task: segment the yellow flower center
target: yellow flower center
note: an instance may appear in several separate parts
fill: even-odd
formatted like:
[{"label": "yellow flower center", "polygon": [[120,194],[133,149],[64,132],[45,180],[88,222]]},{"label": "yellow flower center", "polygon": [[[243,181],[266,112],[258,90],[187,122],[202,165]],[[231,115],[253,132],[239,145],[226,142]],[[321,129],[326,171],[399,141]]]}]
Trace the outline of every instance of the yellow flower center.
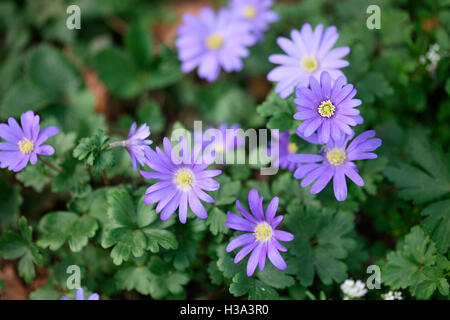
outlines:
[{"label": "yellow flower center", "polygon": [[296,144],[292,142],[291,141],[288,145],[288,149],[289,153],[291,153],[295,154],[298,150],[298,148]]},{"label": "yellow flower center", "polygon": [[250,5],[246,7],[244,13],[245,18],[250,19],[254,19],[257,14],[257,8],[254,6]]},{"label": "yellow flower center", "polygon": [[205,44],[206,42],[206,47],[212,50],[216,50],[222,47],[224,42],[224,40],[222,36],[216,33],[209,35],[206,39]]},{"label": "yellow flower center", "polygon": [[185,168],[178,170],[175,174],[175,182],[176,184],[180,189],[187,190],[191,189],[194,183],[195,178],[192,170],[187,168]]},{"label": "yellow flower center", "polygon": [[254,234],[256,238],[258,241],[262,241],[264,242],[270,240],[273,234],[273,230],[271,226],[267,223],[265,222],[261,222],[256,226],[254,230]]},{"label": "yellow flower center", "polygon": [[34,150],[34,143],[26,138],[25,138],[17,143],[21,152],[25,155],[31,154]]},{"label": "yellow flower center", "polygon": [[329,118],[333,116],[335,112],[335,107],[330,100],[325,100],[327,101],[323,101],[318,108],[318,113],[323,117]]},{"label": "yellow flower center", "polygon": [[335,147],[327,152],[326,157],[330,164],[331,164],[334,166],[339,166],[343,164],[346,158],[346,154],[345,150],[338,148]]},{"label": "yellow flower center", "polygon": [[215,144],[213,148],[216,153],[224,153],[225,149],[223,145],[224,144]]},{"label": "yellow flower center", "polygon": [[300,65],[301,63],[301,68],[305,71],[312,73],[313,72],[318,68],[318,63],[315,57],[313,56],[304,56],[301,60]]}]

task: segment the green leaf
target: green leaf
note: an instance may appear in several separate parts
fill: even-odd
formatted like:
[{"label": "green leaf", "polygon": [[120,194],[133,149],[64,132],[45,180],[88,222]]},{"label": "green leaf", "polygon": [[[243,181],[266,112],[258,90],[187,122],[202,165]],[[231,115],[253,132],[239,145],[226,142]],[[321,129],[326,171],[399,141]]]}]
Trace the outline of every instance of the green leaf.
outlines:
[{"label": "green leaf", "polygon": [[164,129],[166,121],[165,118],[160,109],[160,107],[155,101],[151,100],[139,108],[137,114],[140,122],[148,124],[151,129],[151,133],[154,134],[162,132]]},{"label": "green leaf", "polygon": [[267,126],[268,129],[278,129],[281,131],[289,130],[293,130],[301,123],[294,120],[293,116],[296,112],[296,105],[291,97],[287,99],[281,99],[278,93],[273,90],[268,96],[265,102],[257,107],[257,113],[261,116],[270,118],[268,119]]},{"label": "green leaf", "polygon": [[109,192],[108,197],[108,215],[111,220],[111,227],[106,232],[102,241],[102,247],[107,248],[114,246],[111,255],[115,264],[119,265],[124,261],[129,260],[132,254],[136,259],[143,255],[146,249],[154,252],[158,252],[160,247],[167,249],[177,249],[178,243],[174,234],[164,229],[172,222],[167,222],[161,223],[158,219],[153,206],[146,205],[141,197],[136,208],[135,201],[128,191],[124,188],[118,187]]},{"label": "green leaf", "polygon": [[369,73],[363,76],[358,82],[357,89],[358,87],[358,96],[361,97],[364,103],[372,103],[375,101],[375,97],[381,98],[385,96],[393,94],[394,90],[389,84],[389,83],[382,74],[373,72],[374,73]]},{"label": "green leaf", "polygon": [[229,288],[230,292],[236,297],[242,296],[248,293],[248,298],[251,300],[271,300],[278,299],[278,294],[275,289],[259,280],[252,277],[248,277],[244,272],[240,272],[233,277],[233,281]]},{"label": "green leaf", "polygon": [[28,80],[15,83],[13,87],[8,90],[1,104],[0,113],[0,118],[15,117],[19,117],[23,113],[29,110],[37,111],[47,105],[51,101],[51,97],[47,96],[44,92],[37,87]]},{"label": "green leaf", "polygon": [[28,69],[28,74],[31,82],[47,95],[55,99],[59,99],[66,95],[75,91],[79,83],[78,78],[73,68],[69,65],[67,61],[55,48],[45,45],[43,45],[35,49],[31,54]]},{"label": "green leaf", "polygon": [[76,147],[73,152],[73,156],[78,159],[85,161],[86,164],[92,167],[95,173],[99,173],[104,170],[113,166],[115,162],[110,149],[108,149],[109,138],[104,132],[100,130],[94,136],[88,137],[81,139]]},{"label": "green leaf", "polygon": [[221,246],[217,248],[217,253],[219,257],[217,261],[217,265],[218,269],[222,272],[225,278],[229,278],[230,279],[234,277],[237,273],[241,272],[245,272],[246,268],[245,264],[243,260],[236,264],[234,262],[230,255],[226,252],[225,247],[226,246]]},{"label": "green leaf", "polygon": [[420,299],[427,299],[432,295],[438,286],[442,292],[446,292],[446,281],[443,267],[448,267],[448,261],[442,256],[438,256],[435,245],[419,226],[412,228],[410,233],[405,237],[404,241],[399,244],[394,252],[389,252],[387,256],[387,261],[382,270],[382,281],[393,289],[402,289],[409,288],[410,293]]},{"label": "green leaf", "polygon": [[328,285],[334,281],[338,283],[342,282],[347,276],[347,267],[343,261],[347,256],[356,246],[355,240],[351,238],[349,234],[353,231],[354,226],[353,221],[353,216],[350,212],[342,211],[334,212],[330,210],[312,213],[311,211],[299,212],[296,206],[292,207],[288,207],[289,214],[286,219],[286,224],[295,237],[293,241],[286,244],[290,253],[297,257],[300,267],[297,275],[300,281],[303,286],[310,286],[313,282],[316,273],[323,283]]},{"label": "green leaf", "polygon": [[102,51],[97,54],[94,59],[94,65],[101,79],[112,93],[124,98],[131,98],[137,95],[141,89],[141,85],[138,71],[130,57],[118,49],[110,48]]},{"label": "green leaf", "polygon": [[163,88],[173,84],[180,80],[183,75],[182,71],[181,73],[180,63],[175,52],[171,50],[164,45],[159,55],[152,61],[150,69],[144,76],[145,80],[145,84],[147,88],[153,90]]},{"label": "green leaf", "polygon": [[6,176],[1,175],[0,178],[0,224],[4,227],[8,226],[14,221],[16,216],[18,216],[20,207],[23,201],[23,199],[20,193],[20,186],[16,185],[10,185],[5,178]]},{"label": "green leaf", "polygon": [[52,186],[52,192],[70,191],[72,195],[81,195],[90,191],[91,187],[89,183],[90,179],[89,173],[84,166],[77,161],[71,157],[60,166],[64,172],[57,175],[54,179]]},{"label": "green leaf", "polygon": [[226,179],[222,179],[218,178],[217,181],[220,183],[221,187],[218,192],[218,196],[216,198],[215,196],[216,203],[214,203],[218,206],[226,205],[235,203],[236,200],[241,188],[241,182],[239,181],[235,181],[231,182],[229,178],[225,176],[222,176],[228,178]]},{"label": "green leaf", "polygon": [[4,231],[2,236],[0,239],[0,252],[2,252],[3,258],[12,260],[19,259],[18,267],[19,275],[27,282],[31,282],[34,278],[36,274],[35,271],[34,264],[41,265],[45,262],[38,248],[32,241],[32,227],[28,226],[25,216],[19,220],[19,225],[20,235],[9,231]]},{"label": "green leaf", "polygon": [[125,44],[128,51],[132,56],[136,64],[141,67],[145,67],[147,64],[150,58],[152,46],[152,40],[150,30],[148,24],[142,21],[138,20],[136,22],[132,23],[127,34],[125,38]]},{"label": "green leaf", "polygon": [[286,273],[286,270],[280,270],[275,267],[270,263],[266,263],[265,267],[263,271],[258,271],[257,275],[260,280],[266,284],[274,288],[279,289],[284,289],[293,285],[295,282],[294,278]]},{"label": "green leaf", "polygon": [[98,224],[95,218],[85,215],[80,216],[71,212],[61,211],[57,211],[46,214],[39,223],[39,230],[41,235],[38,241],[38,244],[43,247],[48,247],[52,250],[58,250],[64,243],[68,241],[70,249],[74,252],[78,252],[88,244],[88,239],[94,236],[98,228]]},{"label": "green leaf", "polygon": [[432,148],[430,142],[421,134],[417,133],[412,135],[407,146],[408,153],[413,161],[419,165],[420,169],[404,163],[401,163],[396,166],[386,167],[385,174],[389,180],[393,181],[400,190],[399,195],[406,200],[412,200],[417,204],[426,202],[437,199],[450,192],[450,172],[446,162],[441,153],[437,148]]},{"label": "green leaf", "polygon": [[424,231],[428,233],[436,244],[437,248],[439,252],[444,253],[448,252],[448,248],[450,247],[450,200],[446,200],[434,203],[426,207],[420,214],[427,217],[422,223]]},{"label": "green leaf", "polygon": [[154,277],[150,271],[147,266],[129,266],[131,267],[122,268],[116,273],[115,278],[117,286],[121,289],[130,290],[135,290],[140,293],[144,295],[148,295],[150,293],[152,285],[152,281]]},{"label": "green leaf", "polygon": [[61,293],[60,293],[51,287],[49,286],[43,286],[34,291],[30,293],[30,299],[35,300],[60,300],[61,296]]},{"label": "green leaf", "polygon": [[225,225],[226,220],[227,222],[227,218],[225,212],[216,207],[213,207],[209,212],[208,217],[206,221],[206,225],[209,226],[210,231],[214,235],[216,235],[220,233],[226,233],[230,230]]},{"label": "green leaf", "polygon": [[132,255],[136,258],[141,256],[144,254],[147,244],[146,238],[141,230],[132,230],[128,228],[116,228],[108,231],[105,235],[102,241],[102,247],[107,248],[114,246],[113,250],[111,252],[111,256],[113,260],[114,264],[119,265],[124,261],[128,261]]},{"label": "green leaf", "polygon": [[160,230],[156,228],[148,228],[150,227],[142,229],[147,237],[148,242],[147,249],[154,253],[159,252],[159,247],[163,247],[165,249],[178,249],[178,242],[175,236],[172,232],[165,230]]},{"label": "green leaf", "polygon": [[45,186],[49,184],[52,179],[52,173],[49,168],[39,162],[35,165],[29,165],[24,169],[20,172],[16,174],[17,179],[22,182],[25,186],[33,188],[35,191],[40,192],[45,188]]},{"label": "green leaf", "polygon": [[217,264],[215,261],[211,261],[208,265],[208,269],[207,270],[212,283],[216,285],[220,285],[223,281],[223,276],[219,269],[218,270]]},{"label": "green leaf", "polygon": [[189,282],[189,278],[186,274],[174,271],[158,257],[153,257],[150,262],[150,265],[131,266],[122,268],[116,273],[115,278],[117,285],[120,289],[135,290],[144,295],[150,295],[154,298],[163,298],[169,294],[177,294],[183,292],[183,286]]}]

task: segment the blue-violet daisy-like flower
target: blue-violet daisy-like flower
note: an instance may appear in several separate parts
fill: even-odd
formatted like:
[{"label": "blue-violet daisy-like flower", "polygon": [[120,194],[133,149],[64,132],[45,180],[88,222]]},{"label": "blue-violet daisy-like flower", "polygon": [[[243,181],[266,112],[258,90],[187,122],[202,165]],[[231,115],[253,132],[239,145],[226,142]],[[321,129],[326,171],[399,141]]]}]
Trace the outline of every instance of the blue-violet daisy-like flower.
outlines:
[{"label": "blue-violet daisy-like flower", "polygon": [[210,82],[216,80],[220,73],[221,67],[227,72],[238,71],[242,70],[243,64],[241,59],[246,57],[250,54],[247,48],[255,43],[255,37],[251,32],[252,26],[247,22],[234,19],[230,11],[226,9],[220,9],[216,15],[211,7],[205,7],[200,10],[198,17],[191,14],[186,14],[183,16],[184,24],[178,28],[178,33],[179,37],[175,43],[178,50],[178,56],[182,63],[181,70],[187,74],[198,66],[198,74],[200,78],[204,78]]},{"label": "blue-violet daisy-like flower", "polygon": [[311,194],[316,194],[323,190],[328,183],[333,178],[334,193],[338,201],[346,200],[347,194],[346,176],[358,186],[363,186],[364,182],[358,172],[357,167],[353,161],[357,160],[372,159],[378,158],[376,154],[371,152],[377,149],[382,143],[381,139],[377,138],[372,138],[376,135],[374,130],[368,130],[359,135],[346,147],[353,136],[343,136],[337,140],[331,139],[329,143],[324,147],[322,154],[298,154],[289,156],[289,160],[303,164],[294,172],[295,179],[303,179],[300,186],[305,187],[315,181],[310,190]]},{"label": "blue-violet daisy-like flower", "polygon": [[297,105],[298,112],[294,115],[294,119],[299,120],[304,120],[297,129],[297,133],[303,134],[307,138],[317,131],[319,142],[321,145],[329,142],[331,136],[335,140],[339,140],[342,136],[355,134],[350,127],[363,123],[363,119],[359,114],[359,110],[355,108],[361,104],[361,100],[357,99],[353,99],[357,92],[351,84],[346,84],[345,77],[339,77],[332,85],[332,79],[328,72],[323,72],[320,77],[320,83],[313,77],[310,78],[310,83],[311,89],[303,87],[297,89],[297,98],[294,100]]},{"label": "blue-violet daisy-like flower", "polygon": [[[81,288],[77,290],[76,295],[76,299],[74,300],[85,300],[84,295],[84,290]],[[90,296],[89,296],[88,300],[99,300],[99,295],[96,293],[94,293]],[[63,300],[72,300],[66,296],[64,296],[60,299]]]},{"label": "blue-violet daisy-like flower", "polygon": [[[279,146],[278,151],[278,155],[274,154],[272,161],[274,167],[279,167],[284,170],[284,169],[288,168],[288,170],[293,171],[298,165],[297,163],[293,162],[288,159],[288,155],[296,154],[298,150],[298,145],[294,142],[290,142],[291,133],[287,130],[281,133],[272,133],[273,137],[278,143]],[[269,155],[272,156],[272,147],[268,151]]]},{"label": "blue-violet daisy-like flower", "polygon": [[286,98],[293,93],[296,86],[301,87],[308,85],[310,76],[314,76],[318,81],[320,74],[324,71],[328,71],[333,79],[336,79],[344,74],[339,69],[349,65],[348,61],[341,59],[350,52],[350,47],[341,47],[331,50],[338,38],[338,33],[336,27],[332,26],[325,29],[321,23],[313,31],[310,23],[305,23],[299,31],[295,29],[291,31],[291,40],[280,36],[277,40],[278,44],[287,54],[274,54],[269,57],[269,61],[275,64],[280,64],[269,73],[267,77],[269,81],[278,82],[275,90],[279,93],[282,98]]},{"label": "blue-violet daisy-like flower", "polygon": [[235,257],[234,262],[237,263],[247,256],[251,252],[247,265],[247,275],[252,276],[258,264],[261,272],[264,268],[267,255],[274,266],[281,270],[286,269],[286,264],[279,251],[284,252],[288,250],[278,241],[292,241],[295,237],[290,233],[285,231],[275,230],[283,219],[282,215],[275,217],[279,202],[279,198],[275,197],[271,200],[264,214],[263,205],[263,197],[259,197],[257,189],[252,189],[249,193],[248,200],[251,213],[246,210],[239,201],[236,201],[236,206],[243,217],[230,212],[227,213],[228,221],[224,224],[228,227],[235,230],[247,232],[231,240],[226,249],[228,253],[239,247],[243,247]]},{"label": "blue-violet daisy-like flower", "polygon": [[127,140],[123,141],[123,145],[127,150],[131,158],[133,166],[134,171],[138,170],[137,169],[137,165],[144,166],[146,159],[145,153],[151,148],[148,146],[152,144],[152,140],[145,139],[150,136],[150,130],[149,125],[143,124],[136,130],[137,126],[135,122],[131,125]]},{"label": "blue-violet daisy-like flower", "polygon": [[8,118],[8,124],[0,124],[0,137],[7,142],[0,142],[0,168],[7,168],[11,171],[18,172],[25,168],[30,161],[32,165],[37,164],[37,159],[38,155],[48,156],[53,155],[55,151],[53,147],[49,145],[42,145],[46,140],[59,133],[59,127],[51,126],[40,130],[40,118],[31,111],[28,111],[21,115],[21,127],[14,118]]},{"label": "blue-violet daisy-like flower", "polygon": [[244,133],[239,124],[234,124],[229,126],[225,123],[223,123],[216,128],[210,127],[204,132],[197,134],[194,138],[196,144],[201,144],[202,148],[211,151],[215,152],[216,159],[220,156],[225,157],[227,153],[235,152],[234,151],[245,144],[245,138]]},{"label": "blue-violet daisy-like flower", "polygon": [[147,152],[147,165],[156,172],[140,171],[143,178],[159,180],[158,182],[147,189],[144,201],[148,206],[157,203],[156,212],[161,214],[161,219],[165,221],[179,208],[179,218],[181,223],[186,223],[188,206],[196,216],[202,219],[207,219],[207,213],[200,200],[210,203],[216,202],[213,198],[204,191],[217,191],[221,185],[212,178],[222,173],[221,170],[205,170],[212,162],[203,157],[201,150],[190,151],[185,139],[180,139],[180,154],[173,148],[167,136],[163,141],[164,152],[158,147],[156,147],[156,152],[151,149]]},{"label": "blue-violet daisy-like flower", "polygon": [[258,40],[262,39],[264,31],[268,30],[269,24],[279,21],[279,14],[271,10],[273,4],[273,0],[232,0],[230,3],[230,7],[233,13],[238,19],[242,19],[252,24],[254,34],[255,34]]}]

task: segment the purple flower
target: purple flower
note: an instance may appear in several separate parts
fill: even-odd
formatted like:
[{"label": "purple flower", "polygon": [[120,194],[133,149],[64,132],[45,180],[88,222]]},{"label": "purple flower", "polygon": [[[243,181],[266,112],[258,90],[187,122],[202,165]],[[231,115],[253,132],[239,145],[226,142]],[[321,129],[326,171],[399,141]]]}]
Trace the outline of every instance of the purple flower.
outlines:
[{"label": "purple flower", "polygon": [[150,149],[149,145],[153,144],[151,140],[146,140],[146,138],[150,136],[150,128],[146,124],[142,124],[136,131],[137,126],[135,121],[130,128],[129,134],[127,139],[124,143],[124,145],[130,155],[133,166],[134,171],[138,170],[137,169],[137,165],[144,166],[146,159],[145,153]]},{"label": "purple flower", "polygon": [[350,127],[363,123],[363,119],[359,114],[359,110],[355,108],[361,104],[361,100],[357,99],[353,99],[357,92],[351,84],[345,84],[345,77],[339,77],[332,86],[332,80],[328,72],[323,72],[320,77],[320,85],[314,77],[310,77],[310,83],[311,89],[303,87],[297,89],[297,98],[294,100],[297,105],[298,112],[294,115],[294,119],[299,120],[304,120],[296,130],[307,138],[317,131],[320,144],[328,143],[331,137],[335,140],[339,140],[342,136],[355,134]]},{"label": "purple flower", "polygon": [[263,208],[263,197],[259,197],[257,189],[252,189],[249,193],[248,200],[251,214],[241,205],[239,201],[236,201],[236,205],[243,217],[230,212],[227,213],[228,221],[224,224],[228,227],[235,230],[248,232],[241,235],[231,240],[226,249],[228,253],[239,247],[244,246],[235,257],[234,262],[237,263],[252,252],[247,264],[247,275],[252,276],[258,264],[260,272],[264,269],[266,257],[267,256],[274,266],[281,270],[286,269],[286,264],[279,251],[284,252],[288,250],[278,242],[281,241],[291,241],[295,238],[291,233],[275,229],[283,219],[283,216],[275,217],[279,201],[278,197],[273,198],[267,207],[265,214]]},{"label": "purple flower", "polygon": [[206,7],[201,9],[198,17],[188,14],[183,15],[184,23],[178,29],[179,38],[175,42],[178,52],[179,59],[182,61],[182,72],[189,73],[198,66],[198,74],[200,78],[204,78],[210,82],[216,80],[219,75],[221,67],[227,72],[238,71],[242,70],[243,66],[241,59],[247,57],[249,54],[247,47],[255,43],[255,37],[251,33],[252,24],[242,21],[236,21],[229,10],[221,9],[216,15],[211,7]]},{"label": "purple flower", "polygon": [[203,149],[209,149],[217,154],[224,155],[229,152],[233,152],[237,148],[245,144],[245,138],[239,124],[234,124],[229,127],[226,123],[223,123],[216,128],[208,127],[206,131],[196,135],[195,138],[195,143],[200,144]]},{"label": "purple flower", "polygon": [[212,162],[203,157],[200,150],[195,150],[191,154],[185,139],[180,139],[180,143],[181,151],[179,155],[173,148],[168,138],[163,138],[164,152],[158,147],[156,147],[156,152],[151,149],[147,153],[147,165],[157,172],[150,172],[140,171],[142,176],[148,179],[154,179],[160,181],[147,189],[144,201],[148,206],[157,203],[156,212],[161,214],[161,219],[165,221],[179,208],[179,218],[181,223],[186,223],[188,205],[194,214],[202,219],[207,219],[207,213],[200,200],[210,203],[216,202],[213,198],[204,191],[214,191],[219,189],[219,183],[212,178],[222,173],[221,170],[205,170]]},{"label": "purple flower", "polygon": [[288,54],[274,54],[269,57],[269,61],[276,64],[280,64],[269,73],[267,77],[269,81],[278,82],[276,90],[283,99],[292,94],[296,86],[303,87],[308,85],[310,76],[314,76],[318,81],[320,74],[324,71],[328,71],[333,79],[336,79],[344,74],[339,69],[350,65],[347,61],[341,59],[350,52],[349,47],[341,47],[330,50],[337,40],[338,36],[336,27],[332,26],[327,28],[323,32],[323,25],[319,24],[313,31],[309,23],[305,23],[299,31],[295,29],[291,31],[291,36],[292,40],[282,37],[278,38],[276,43]]},{"label": "purple flower", "polygon": [[279,15],[275,12],[270,10],[273,4],[273,0],[233,0],[230,2],[230,6],[233,13],[238,19],[241,19],[251,23],[254,33],[258,40],[262,39],[264,30],[265,31],[269,28],[269,24],[279,21]]},{"label": "purple flower", "polygon": [[55,153],[54,147],[47,145],[41,145],[49,138],[59,133],[59,127],[51,126],[40,130],[40,118],[31,111],[28,111],[21,115],[21,128],[14,118],[8,118],[8,124],[0,124],[0,137],[7,142],[0,142],[0,168],[7,168],[11,171],[18,172],[25,168],[30,161],[32,165],[37,163],[37,155],[49,156]]},{"label": "purple flower", "polygon": [[[297,163],[293,162],[288,159],[288,155],[292,154],[296,154],[298,150],[296,143],[290,141],[290,136],[289,129],[280,134],[273,133],[274,138],[278,141],[279,146],[278,155],[274,155],[273,164],[274,167],[279,167],[282,169],[288,168],[288,170],[292,171],[298,166]],[[272,156],[272,149],[269,149],[269,155]]]},{"label": "purple flower", "polygon": [[370,130],[364,132],[358,136],[347,146],[348,143],[354,136],[342,136],[337,140],[331,139],[329,143],[324,147],[322,154],[298,154],[289,156],[290,160],[301,164],[295,172],[293,176],[297,179],[303,179],[300,186],[305,187],[315,181],[310,190],[311,194],[316,194],[323,190],[328,183],[333,178],[334,193],[338,201],[346,200],[347,194],[346,176],[359,186],[363,186],[364,182],[358,172],[357,167],[353,161],[357,160],[372,159],[378,158],[376,154],[369,152],[376,150],[382,143],[381,139],[377,138],[371,138],[375,136],[375,130]]},{"label": "purple flower", "polygon": [[[77,290],[76,295],[76,299],[74,300],[85,300],[84,295],[84,290],[81,288]],[[90,296],[89,296],[88,300],[99,300],[99,295],[96,293],[95,293]],[[64,296],[60,299],[63,300],[72,300],[66,296]]]}]

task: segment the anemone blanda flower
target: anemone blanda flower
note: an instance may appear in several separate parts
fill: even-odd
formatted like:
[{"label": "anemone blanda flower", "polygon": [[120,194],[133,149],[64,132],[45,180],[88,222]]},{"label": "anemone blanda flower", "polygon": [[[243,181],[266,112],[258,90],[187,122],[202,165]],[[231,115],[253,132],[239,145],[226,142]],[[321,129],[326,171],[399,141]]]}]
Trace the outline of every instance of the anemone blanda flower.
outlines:
[{"label": "anemone blanda flower", "polygon": [[[272,162],[274,167],[279,167],[284,170],[284,169],[288,168],[288,170],[293,171],[298,165],[297,163],[293,162],[288,159],[288,155],[292,154],[296,154],[298,150],[297,144],[294,142],[290,142],[290,136],[289,129],[280,134],[272,133],[273,137],[278,143],[279,147],[278,148],[278,155],[274,154]],[[268,155],[272,156],[272,147],[268,151]]]},{"label": "anemone blanda flower", "polygon": [[53,155],[55,151],[52,146],[42,144],[49,138],[59,133],[59,127],[51,126],[40,130],[40,118],[31,111],[28,111],[21,115],[21,127],[14,118],[8,118],[8,124],[0,124],[0,137],[7,142],[0,142],[0,168],[7,168],[11,171],[18,172],[25,168],[30,161],[32,165],[37,163],[38,155],[47,156]]},{"label": "anemone blanda flower", "polygon": [[150,136],[150,128],[146,124],[142,124],[136,131],[137,126],[135,122],[131,125],[127,140],[123,141],[123,144],[127,150],[131,158],[132,163],[134,171],[138,170],[137,169],[137,165],[144,166],[146,158],[145,153],[150,149],[149,145],[151,145],[152,141],[146,138]]},{"label": "anemone blanda flower", "polygon": [[294,173],[295,179],[303,179],[300,186],[305,187],[315,181],[310,191],[312,194],[316,194],[323,190],[328,183],[333,178],[334,193],[337,200],[342,201],[346,199],[347,195],[347,191],[346,176],[358,186],[363,186],[364,182],[358,172],[357,167],[353,161],[367,159],[373,159],[377,158],[377,154],[370,152],[377,149],[382,143],[381,139],[377,138],[372,138],[376,135],[374,130],[368,130],[359,135],[347,146],[353,136],[343,136],[336,141],[332,139],[323,149],[322,154],[298,154],[288,156],[290,160],[301,164]]},{"label": "anemone blanda flower", "polygon": [[234,152],[238,148],[245,144],[245,137],[241,128],[239,124],[234,124],[230,126],[224,123],[223,123],[216,128],[210,127],[204,132],[201,132],[196,134],[194,139],[196,144],[201,144],[202,148],[207,151],[215,152],[215,156],[216,162],[222,164],[225,159],[226,154]]},{"label": "anemone blanda flower", "polygon": [[221,67],[227,72],[238,71],[242,70],[243,66],[242,58],[248,57],[249,53],[247,47],[255,43],[255,37],[251,32],[252,26],[247,22],[234,19],[230,11],[226,9],[220,9],[216,15],[211,7],[205,7],[200,10],[198,18],[191,14],[185,14],[183,17],[184,24],[179,27],[177,31],[179,36],[175,43],[178,50],[178,56],[182,63],[181,70],[187,74],[198,66],[198,74],[200,78],[204,78],[210,82],[215,81],[219,75]]},{"label": "anemone blanda flower", "polygon": [[308,85],[310,76],[314,76],[318,81],[320,74],[324,71],[328,71],[333,79],[336,79],[344,74],[339,69],[350,65],[346,60],[341,59],[350,52],[350,47],[341,47],[331,50],[338,38],[338,33],[336,27],[332,26],[323,30],[323,25],[319,24],[313,31],[310,23],[305,23],[299,31],[295,29],[291,31],[291,40],[280,36],[277,40],[278,44],[287,54],[274,54],[269,57],[269,61],[280,66],[275,67],[267,76],[268,80],[278,83],[275,89],[283,99],[292,94],[296,86],[302,87]]},{"label": "anemone blanda flower", "polygon": [[[84,290],[81,288],[77,290],[76,295],[76,299],[74,300],[85,300],[84,295]],[[94,293],[90,296],[89,296],[88,300],[99,300],[99,295],[96,293]],[[63,300],[72,300],[66,296],[64,296],[60,299]]]},{"label": "anemone blanda flower", "polygon": [[252,30],[256,36],[258,40],[262,39],[264,30],[265,31],[268,29],[270,24],[279,21],[279,14],[271,10],[273,4],[273,0],[232,0],[230,3],[230,7],[234,16],[235,16],[239,19],[242,19],[252,24]]},{"label": "anemone blanda flower", "polygon": [[144,199],[144,201],[148,206],[157,203],[156,212],[161,214],[161,219],[165,221],[171,217],[175,210],[179,209],[179,219],[182,224],[186,223],[188,206],[196,216],[202,219],[207,219],[207,213],[200,200],[210,203],[216,202],[213,198],[204,191],[217,191],[221,185],[212,178],[222,173],[221,170],[206,170],[212,161],[203,156],[201,150],[196,150],[190,151],[185,139],[180,139],[180,150],[179,154],[172,146],[167,136],[163,141],[164,152],[157,146],[155,152],[151,149],[146,152],[147,158],[146,164],[156,172],[139,171],[144,178],[158,180],[160,181],[147,189]]},{"label": "anemone blanda flower", "polygon": [[313,77],[310,78],[310,83],[311,89],[304,87],[297,88],[297,97],[294,101],[297,105],[298,112],[294,115],[294,119],[299,120],[304,120],[297,129],[297,132],[307,137],[311,136],[314,132],[318,132],[319,143],[323,144],[328,143],[331,137],[337,141],[342,136],[355,134],[350,127],[363,123],[363,119],[359,114],[359,110],[355,108],[361,104],[361,100],[357,99],[353,99],[357,92],[351,84],[346,84],[346,78],[341,76],[332,84],[331,76],[325,71],[320,76],[320,83]]},{"label": "anemone blanda flower", "polygon": [[279,251],[284,252],[288,250],[278,241],[292,241],[295,237],[290,233],[285,231],[275,230],[283,219],[282,215],[275,217],[278,206],[279,198],[275,197],[271,200],[264,214],[263,205],[263,197],[259,197],[257,189],[252,189],[249,193],[248,200],[251,214],[243,207],[239,201],[236,201],[236,206],[243,217],[230,212],[226,213],[228,221],[224,224],[228,227],[235,230],[247,232],[231,240],[226,249],[228,253],[239,247],[243,247],[235,257],[234,262],[237,263],[247,256],[251,252],[247,265],[247,275],[251,276],[259,264],[259,270],[263,271],[267,255],[274,266],[281,270],[286,269],[286,264]]}]

